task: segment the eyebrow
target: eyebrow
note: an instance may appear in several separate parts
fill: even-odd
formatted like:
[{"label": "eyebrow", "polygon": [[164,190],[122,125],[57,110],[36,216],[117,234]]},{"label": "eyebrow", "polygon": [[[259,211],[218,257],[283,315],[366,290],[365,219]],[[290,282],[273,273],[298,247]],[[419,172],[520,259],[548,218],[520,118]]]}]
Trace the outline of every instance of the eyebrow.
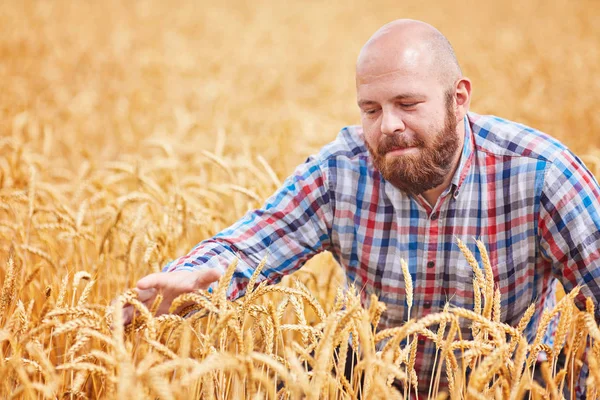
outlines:
[{"label": "eyebrow", "polygon": [[[398,95],[393,98],[394,101],[410,99],[419,98],[423,97],[423,95],[422,94],[412,93],[405,93]],[[376,102],[371,100],[361,100],[357,103],[359,107],[371,105],[376,104]]]}]

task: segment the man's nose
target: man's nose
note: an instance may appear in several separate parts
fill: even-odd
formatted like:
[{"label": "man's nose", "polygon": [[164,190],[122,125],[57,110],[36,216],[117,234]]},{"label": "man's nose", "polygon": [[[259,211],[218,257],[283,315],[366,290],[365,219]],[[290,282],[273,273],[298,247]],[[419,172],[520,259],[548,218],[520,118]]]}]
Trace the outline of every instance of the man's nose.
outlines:
[{"label": "man's nose", "polygon": [[382,111],[381,132],[386,135],[393,135],[398,132],[403,132],[406,128],[402,118],[400,114],[389,109],[389,111]]}]

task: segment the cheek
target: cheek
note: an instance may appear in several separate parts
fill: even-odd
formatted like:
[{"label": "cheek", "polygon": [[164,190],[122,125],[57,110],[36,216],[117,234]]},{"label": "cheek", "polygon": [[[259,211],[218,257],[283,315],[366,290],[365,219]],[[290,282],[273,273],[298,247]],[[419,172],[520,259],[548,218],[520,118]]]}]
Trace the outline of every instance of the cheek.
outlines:
[{"label": "cheek", "polygon": [[379,118],[373,118],[365,115],[361,117],[361,122],[364,132],[372,131],[373,130],[377,127],[379,126]]},{"label": "cheek", "polygon": [[367,143],[367,144],[373,148],[375,148],[379,140],[380,134],[379,135],[379,130],[375,128],[373,124],[366,124],[363,120],[362,128],[363,126],[363,133],[364,139]]},{"label": "cheek", "polygon": [[415,114],[405,118],[405,122],[406,130],[428,145],[432,144],[441,128],[443,128],[443,119],[441,123],[438,119],[439,116],[434,114],[424,115],[419,115]]}]

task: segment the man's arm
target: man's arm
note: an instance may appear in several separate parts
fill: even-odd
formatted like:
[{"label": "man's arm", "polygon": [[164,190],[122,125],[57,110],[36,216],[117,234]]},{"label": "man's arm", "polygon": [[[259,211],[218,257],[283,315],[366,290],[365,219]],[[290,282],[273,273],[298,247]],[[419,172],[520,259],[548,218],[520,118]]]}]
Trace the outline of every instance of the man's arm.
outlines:
[{"label": "man's arm", "polygon": [[[565,288],[567,292],[579,284],[582,290],[576,301],[580,309],[585,309],[585,297],[591,297],[596,305],[600,303],[600,188],[591,173],[575,155],[566,150],[546,169],[544,186],[540,200],[541,204],[539,226],[540,247],[543,255],[553,263],[553,270]],[[597,306],[596,319],[600,320]]]},{"label": "man's arm", "polygon": [[168,264],[162,273],[152,274],[139,280],[137,286],[146,303],[151,302],[157,289],[163,293],[165,306],[161,310],[167,310],[170,303],[177,295],[200,288],[205,288],[218,277],[237,256],[239,262],[231,284],[228,289],[228,296],[233,299],[240,297],[245,293],[246,285],[255,268],[266,255],[267,263],[262,271],[258,281],[266,280],[270,283],[278,283],[283,276],[291,273],[302,266],[304,262],[317,253],[330,248],[332,217],[329,183],[318,159],[311,157],[295,171],[267,201],[262,208],[248,212],[242,219],[213,237],[198,244],[187,254]]}]

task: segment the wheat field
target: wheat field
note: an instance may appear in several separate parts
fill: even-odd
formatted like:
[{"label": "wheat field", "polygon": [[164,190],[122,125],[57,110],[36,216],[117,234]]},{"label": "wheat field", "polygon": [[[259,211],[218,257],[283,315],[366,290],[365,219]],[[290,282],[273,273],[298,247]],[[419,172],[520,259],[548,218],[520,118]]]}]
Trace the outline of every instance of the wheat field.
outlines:
[{"label": "wheat field", "polygon": [[[595,0],[542,2],[422,1],[326,2],[227,1],[23,1],[0,3],[0,377],[0,398],[151,398],[174,399],[303,398],[414,398],[417,333],[436,343],[438,371],[429,384],[428,398],[560,399],[573,393],[586,341],[591,341],[587,398],[599,398],[595,389],[600,383],[600,330],[593,317],[594,304],[579,312],[572,301],[577,291],[564,295],[555,310],[544,315],[534,342],[528,343],[522,334],[534,308],[514,328],[500,322],[491,273],[479,276],[474,310],[450,308],[392,329],[374,330],[385,305],[373,298],[365,308],[354,290],[342,291],[342,271],[329,254],[321,254],[277,286],[250,285],[245,297],[232,303],[224,295],[233,264],[214,293],[196,292],[178,299],[172,308],[191,302],[192,317],[154,316],[157,302],[148,310],[135,298],[134,283],[222,229],[269,197],[296,165],[333,138],[341,127],[359,122],[354,90],[354,64],[360,47],[378,27],[397,17],[422,19],[438,27],[452,41],[464,72],[474,84],[472,110],[521,121],[565,141],[600,178],[600,117],[595,108],[600,102],[600,12]],[[552,317],[560,315],[559,331],[553,348],[539,342]],[[132,325],[122,327],[120,308],[131,303],[139,311]],[[458,325],[471,322],[475,341],[457,337]],[[350,380],[343,375],[346,357],[358,358]],[[538,353],[546,352],[549,361],[535,366]],[[563,369],[558,362],[561,353],[567,362]],[[532,379],[537,366],[543,379]],[[491,269],[473,264],[474,271]]]}]

